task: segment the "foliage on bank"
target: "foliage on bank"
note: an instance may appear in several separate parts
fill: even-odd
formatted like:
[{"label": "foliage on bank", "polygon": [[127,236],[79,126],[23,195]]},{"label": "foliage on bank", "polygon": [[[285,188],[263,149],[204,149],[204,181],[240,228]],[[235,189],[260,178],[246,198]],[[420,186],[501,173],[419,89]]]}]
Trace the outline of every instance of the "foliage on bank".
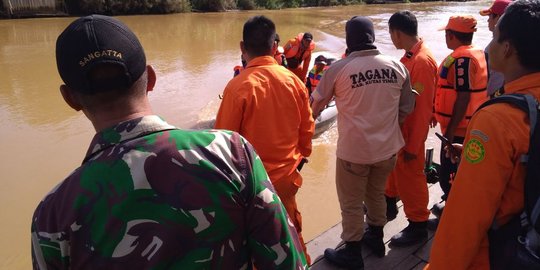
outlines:
[{"label": "foliage on bank", "polygon": [[127,14],[159,14],[170,13],[189,12],[191,9],[190,0],[65,0],[65,7],[68,14],[76,14],[78,15],[95,13],[100,14],[114,15]]},{"label": "foliage on bank", "polygon": [[288,8],[303,7],[326,6],[346,5],[363,3],[363,0],[191,0],[191,3],[193,10],[202,11],[220,11],[234,9],[246,10],[261,9],[277,9]]},{"label": "foliage on bank", "polygon": [[30,17],[47,15],[48,14],[52,16],[64,14],[73,15],[84,15],[93,13],[111,15],[136,14],[159,14],[189,12],[193,11],[198,12],[211,12],[231,10],[277,9],[304,7],[348,5],[366,3],[403,2],[407,2],[426,1],[424,0],[55,0],[52,5],[44,9],[38,0],[18,0],[19,10],[8,9],[4,4],[5,1],[0,1],[0,17]]}]

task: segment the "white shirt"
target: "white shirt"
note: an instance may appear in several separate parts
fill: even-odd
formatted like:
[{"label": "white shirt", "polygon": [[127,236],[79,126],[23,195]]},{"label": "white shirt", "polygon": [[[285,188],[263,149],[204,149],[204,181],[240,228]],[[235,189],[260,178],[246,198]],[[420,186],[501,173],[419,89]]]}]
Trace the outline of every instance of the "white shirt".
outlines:
[{"label": "white shirt", "polygon": [[353,52],[344,59],[332,64],[325,73],[312,96],[312,108],[314,113],[319,113],[334,95],[338,112],[338,132],[337,155],[340,159],[359,164],[371,164],[388,159],[398,152],[405,145],[399,125],[414,108],[415,98],[411,88],[409,74],[404,65],[397,60],[381,54],[377,49]]}]

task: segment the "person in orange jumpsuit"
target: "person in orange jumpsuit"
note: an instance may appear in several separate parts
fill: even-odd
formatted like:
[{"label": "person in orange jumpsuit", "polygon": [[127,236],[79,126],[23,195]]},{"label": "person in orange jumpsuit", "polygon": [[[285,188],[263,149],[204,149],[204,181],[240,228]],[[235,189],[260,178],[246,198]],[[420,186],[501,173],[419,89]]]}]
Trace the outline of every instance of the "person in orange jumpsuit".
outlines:
[{"label": "person in orange jumpsuit", "polygon": [[300,33],[294,38],[289,40],[284,47],[284,52],[287,62],[287,68],[297,75],[301,80],[305,82],[307,73],[308,72],[312,53],[315,47],[315,43],[313,40],[313,35],[308,32],[304,33]]},{"label": "person in orange jumpsuit", "polygon": [[403,203],[405,212],[409,225],[402,231],[391,238],[390,243],[395,246],[406,246],[414,244],[427,238],[427,221],[430,213],[427,207],[429,197],[424,170],[424,143],[427,137],[433,109],[433,101],[437,76],[437,64],[430,50],[418,35],[416,16],[408,11],[401,11],[393,14],[388,21],[391,40],[397,49],[405,49],[405,54],[400,61],[405,65],[409,72],[412,86],[420,94],[416,98],[416,104],[413,112],[406,118],[401,130],[405,141],[405,145],[398,154],[396,166],[387,181],[385,192],[387,200],[387,220],[393,220],[396,216],[397,212],[396,197],[400,197]]},{"label": "person in orange jumpsuit", "polygon": [[224,91],[223,98],[216,119],[215,128],[236,131],[246,138],[254,147],[261,159],[272,183],[299,235],[308,263],[311,263],[301,233],[302,229],[302,219],[297,207],[295,196],[302,183],[302,178],[297,168],[311,153],[312,148],[311,141],[314,131],[314,122],[306,88],[303,82],[290,71],[280,66],[273,57],[277,46],[275,39],[275,25],[271,20],[263,16],[257,16],[249,19],[245,24],[243,31],[243,40],[240,45],[243,55],[247,62],[246,68],[229,82]]},{"label": "person in orange jumpsuit", "polygon": [[[442,132],[449,141],[455,143],[463,143],[467,126],[472,115],[480,105],[488,99],[486,92],[488,71],[484,50],[472,45],[473,34],[476,30],[477,20],[469,15],[458,15],[450,17],[446,26],[439,30],[444,30],[447,47],[453,51],[440,65],[438,73],[437,87],[435,92],[434,117],[439,124]],[[446,200],[450,192],[451,184],[458,166],[452,163],[441,150],[440,162],[441,166],[439,172],[439,183],[444,194],[441,199]],[[432,211],[435,216],[440,217],[444,207],[443,202],[433,205]]]},{"label": "person in orange jumpsuit", "polygon": [[[429,264],[425,269],[443,270],[468,269],[482,270],[490,269],[488,232],[494,221],[500,225],[506,224],[509,220],[523,211],[524,205],[524,190],[525,166],[520,160],[523,154],[528,153],[530,132],[528,116],[519,109],[505,103],[498,103],[483,108],[475,113],[467,129],[463,152],[460,159],[459,169],[433,242]],[[492,68],[503,73],[505,80],[505,93],[529,94],[540,100],[540,13],[540,0],[518,0],[509,5],[496,27],[489,48],[489,63]]]}]

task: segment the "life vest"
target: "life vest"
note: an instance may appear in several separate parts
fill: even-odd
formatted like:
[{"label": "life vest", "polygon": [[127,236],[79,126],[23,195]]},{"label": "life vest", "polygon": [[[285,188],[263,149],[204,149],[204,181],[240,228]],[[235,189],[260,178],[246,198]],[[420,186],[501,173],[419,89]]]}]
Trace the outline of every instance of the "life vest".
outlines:
[{"label": "life vest", "polygon": [[453,51],[440,65],[438,73],[438,78],[434,108],[435,110],[435,117],[444,129],[449,125],[452,116],[453,110],[457,97],[457,92],[455,88],[455,69],[454,67],[456,59],[464,57],[470,58],[479,69],[476,73],[469,77],[469,84],[471,88],[471,97],[466,112],[465,116],[459,123],[457,128],[466,128],[473,114],[481,104],[487,100],[486,91],[488,76],[487,65],[484,52],[480,49],[475,48],[472,46],[462,46]]},{"label": "life vest", "polygon": [[244,67],[242,66],[235,66],[234,69],[234,76],[232,77],[236,77],[243,69],[244,71]]},{"label": "life vest", "polygon": [[299,66],[300,64],[304,59],[304,55],[306,51],[313,51],[315,47],[315,42],[312,40],[309,47],[305,50],[301,50],[301,44],[304,33],[299,33],[295,38],[295,39],[290,40],[286,45],[284,49],[285,51],[285,56],[290,66],[293,66],[290,68],[295,68]]},{"label": "life vest", "polygon": [[316,87],[327,69],[328,69],[328,66],[324,66],[321,72],[320,73],[316,73],[316,67],[313,67],[309,73],[308,76],[308,80],[310,80],[311,89],[310,90],[312,93],[316,88]]},{"label": "life vest", "polygon": [[279,46],[278,47],[274,55],[274,59],[278,62],[278,64],[283,66],[286,67],[287,67],[287,62],[284,54],[284,50],[283,47]]}]

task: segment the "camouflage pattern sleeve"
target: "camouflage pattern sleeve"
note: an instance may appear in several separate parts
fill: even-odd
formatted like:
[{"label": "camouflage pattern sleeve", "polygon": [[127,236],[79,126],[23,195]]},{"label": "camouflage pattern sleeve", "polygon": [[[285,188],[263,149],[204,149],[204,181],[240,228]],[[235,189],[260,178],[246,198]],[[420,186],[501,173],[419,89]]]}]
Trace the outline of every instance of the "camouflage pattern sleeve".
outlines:
[{"label": "camouflage pattern sleeve", "polygon": [[[57,218],[53,213],[45,213],[43,206],[44,202],[41,202],[37,208],[32,218],[31,227],[31,251],[33,269],[70,269],[70,263],[69,250],[70,248],[68,234],[66,231],[61,230],[54,225]],[[45,223],[51,228],[53,232],[43,232],[38,229],[40,223]],[[58,187],[58,186],[50,192],[53,193]],[[47,195],[44,200],[45,202],[47,199]]]},{"label": "camouflage pattern sleeve", "polygon": [[308,267],[294,226],[289,220],[285,209],[275,191],[264,168],[262,161],[255,152],[252,146],[243,138],[237,135],[242,139],[248,163],[248,170],[246,180],[246,192],[252,192],[252,199],[247,206],[246,220],[248,243],[256,268],[260,270],[267,269],[307,269]]}]

